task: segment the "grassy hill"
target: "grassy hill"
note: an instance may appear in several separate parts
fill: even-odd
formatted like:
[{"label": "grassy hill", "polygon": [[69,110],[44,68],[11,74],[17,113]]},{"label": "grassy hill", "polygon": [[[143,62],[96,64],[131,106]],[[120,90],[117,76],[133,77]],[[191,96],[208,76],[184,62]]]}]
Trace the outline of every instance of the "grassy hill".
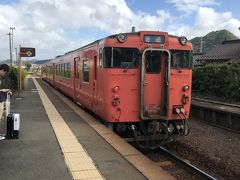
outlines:
[{"label": "grassy hill", "polygon": [[[204,36],[202,40],[203,40],[202,46],[203,48],[203,52],[209,51],[211,49],[217,45],[222,43],[223,41],[227,40],[231,40],[240,39],[232,33],[226,30],[221,30],[219,31],[213,31]],[[192,42],[193,46],[194,52],[200,52],[200,47],[201,37],[196,37],[190,40]]]}]

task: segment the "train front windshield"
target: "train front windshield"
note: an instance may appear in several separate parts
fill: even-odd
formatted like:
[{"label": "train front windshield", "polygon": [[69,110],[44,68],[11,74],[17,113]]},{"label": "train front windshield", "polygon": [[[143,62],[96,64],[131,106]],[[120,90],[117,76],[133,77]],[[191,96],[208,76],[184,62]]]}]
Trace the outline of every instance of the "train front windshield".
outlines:
[{"label": "train front windshield", "polygon": [[191,51],[181,50],[171,50],[171,68],[183,69],[187,69],[191,68],[192,64],[192,58]]},{"label": "train front windshield", "polygon": [[103,64],[105,68],[135,68],[138,66],[139,58],[139,50],[135,48],[131,48],[115,47],[105,47],[103,50]]}]

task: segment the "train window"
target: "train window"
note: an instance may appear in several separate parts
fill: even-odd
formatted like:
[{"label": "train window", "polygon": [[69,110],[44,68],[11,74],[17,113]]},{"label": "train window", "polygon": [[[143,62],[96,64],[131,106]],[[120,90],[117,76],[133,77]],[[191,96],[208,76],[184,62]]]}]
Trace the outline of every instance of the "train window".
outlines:
[{"label": "train window", "polygon": [[68,75],[68,63],[65,63],[64,66],[64,77],[66,77],[67,79]]},{"label": "train window", "polygon": [[60,73],[60,65],[58,63],[57,68],[57,74],[59,77]]},{"label": "train window", "polygon": [[164,43],[165,41],[165,37],[162,35],[145,35],[144,38],[144,42],[147,43]]},{"label": "train window", "polygon": [[145,63],[146,73],[152,74],[156,74],[160,73],[161,69],[161,54],[163,54],[159,51],[147,51],[145,55],[145,60],[146,58]]},{"label": "train window", "polygon": [[58,75],[58,65],[56,65],[55,75]]},{"label": "train window", "polygon": [[61,64],[61,76],[64,76],[64,64]]},{"label": "train window", "polygon": [[83,60],[83,82],[89,82],[89,60]]},{"label": "train window", "polygon": [[71,68],[70,63],[67,63],[67,70],[66,77],[69,78],[70,78]]},{"label": "train window", "polygon": [[59,77],[60,73],[60,65],[58,63],[57,68],[57,74]]},{"label": "train window", "polygon": [[103,61],[103,49],[101,47],[99,50],[99,66],[102,67]]},{"label": "train window", "polygon": [[104,67],[107,68],[134,68],[138,66],[139,58],[139,53],[138,49],[134,48],[129,48],[111,47],[105,47],[103,53],[103,58],[104,56],[103,63]]},{"label": "train window", "polygon": [[183,68],[191,68],[191,55],[190,51],[182,50],[174,50],[172,51],[171,52],[171,67],[174,68],[178,68],[176,69]]}]

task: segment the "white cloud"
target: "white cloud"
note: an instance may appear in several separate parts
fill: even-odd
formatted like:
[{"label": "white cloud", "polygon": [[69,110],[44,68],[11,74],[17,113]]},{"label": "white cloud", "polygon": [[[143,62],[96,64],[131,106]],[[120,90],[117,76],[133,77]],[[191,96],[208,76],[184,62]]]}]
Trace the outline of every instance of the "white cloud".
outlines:
[{"label": "white cloud", "polygon": [[[202,6],[215,4],[215,0],[207,0],[196,2],[193,0],[169,0],[170,3],[174,3],[179,10],[184,11],[188,9],[190,11],[196,11],[196,18],[194,26],[192,27],[183,22],[181,17],[175,17],[168,11],[161,9],[157,11],[154,15],[144,12],[135,12],[130,9],[124,0],[98,0],[100,1],[78,0],[21,0],[20,2],[9,5],[0,5],[0,59],[4,59],[9,57],[8,37],[6,35],[9,31],[9,27],[15,26],[14,37],[15,44],[21,44],[24,46],[36,47],[37,58],[50,58],[74,49],[100,38],[98,34],[108,35],[121,32],[127,32],[131,30],[131,26],[135,26],[137,31],[142,30],[151,30],[168,31],[172,34],[191,37],[203,35],[211,31],[225,28],[240,35],[236,27],[240,27],[239,19],[235,19],[231,13],[220,13],[211,8],[201,7]],[[89,30],[98,32],[96,34],[85,32]]]},{"label": "white cloud", "polygon": [[191,38],[198,36],[202,36],[205,35],[210,32],[213,31],[219,30],[226,29],[238,36],[240,36],[240,31],[239,33],[238,27],[240,27],[240,21],[237,19],[233,17],[232,13],[228,12],[225,12],[221,13],[217,12],[213,9],[212,8],[200,7],[198,11],[197,10],[196,18],[194,26],[190,28],[186,26],[184,26],[186,31],[184,32]]},{"label": "white cloud", "polygon": [[[131,30],[131,26],[136,26],[137,30],[161,30],[167,19],[170,20],[170,14],[161,9],[154,15],[150,15],[146,13],[134,13],[127,5],[124,0],[101,0],[97,1],[81,0],[23,0],[18,3],[0,6],[0,34],[5,35],[9,30],[9,26],[14,26],[17,28],[14,32],[14,43],[37,48],[37,58],[49,58],[72,49],[77,48],[87,42],[93,41],[95,37],[91,37],[86,34],[84,39],[75,39],[71,37],[72,32],[80,31],[87,28],[94,29],[109,34],[123,32],[127,32]],[[0,44],[1,55],[0,59],[4,58],[8,58],[8,40],[6,35],[5,42]]]},{"label": "white cloud", "polygon": [[216,5],[220,3],[218,3],[214,0],[197,0],[199,1],[193,0],[165,0],[169,3],[174,4],[176,8],[180,11],[182,11],[188,15],[192,13],[193,11],[197,11],[200,7],[207,6]]}]

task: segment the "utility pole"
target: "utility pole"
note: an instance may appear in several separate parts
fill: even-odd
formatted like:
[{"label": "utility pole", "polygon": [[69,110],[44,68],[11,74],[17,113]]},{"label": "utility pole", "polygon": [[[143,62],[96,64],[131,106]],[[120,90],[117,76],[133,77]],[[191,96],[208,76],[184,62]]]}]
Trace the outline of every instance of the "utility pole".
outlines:
[{"label": "utility pole", "polygon": [[17,48],[15,48],[16,58],[16,66],[17,64],[18,59]]},{"label": "utility pole", "polygon": [[9,36],[9,40],[10,52],[10,68],[12,65],[12,50],[11,39],[11,35],[10,31],[7,35]]},{"label": "utility pole", "polygon": [[200,51],[202,54],[202,44],[203,42],[202,41],[203,37],[201,35],[200,42]]},{"label": "utility pole", "polygon": [[[11,51],[13,54],[14,50],[13,37],[13,30],[15,30],[15,27],[10,27],[10,29],[12,32],[12,40],[11,38],[12,42],[11,45],[12,43],[12,50]],[[12,60],[11,67],[13,62]],[[12,59],[13,61],[13,58]]]}]

